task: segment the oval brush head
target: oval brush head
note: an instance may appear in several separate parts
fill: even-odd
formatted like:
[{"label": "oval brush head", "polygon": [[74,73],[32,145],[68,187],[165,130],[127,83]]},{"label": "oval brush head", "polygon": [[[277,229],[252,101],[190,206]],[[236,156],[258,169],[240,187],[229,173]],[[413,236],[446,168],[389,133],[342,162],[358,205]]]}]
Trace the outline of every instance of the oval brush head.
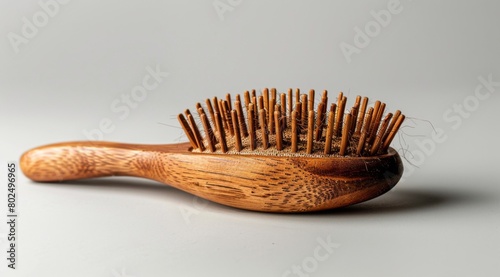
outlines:
[{"label": "oval brush head", "polygon": [[335,103],[328,105],[328,92],[324,90],[317,106],[315,104],[315,90],[310,90],[308,94],[301,94],[299,88],[293,93],[292,89],[278,95],[276,89],[266,89],[257,97],[255,90],[243,92],[243,103],[240,94],[236,95],[234,103],[232,103],[230,94],[226,94],[226,99],[206,99],[207,114],[200,103],[195,104],[204,132],[204,138],[191,112],[187,109],[184,114],[179,114],[178,119],[192,146],[191,152],[198,152],[220,154],[260,155],[277,156],[337,157],[341,156],[362,157],[378,156],[387,153],[390,145],[405,118],[400,111],[384,114],[387,104],[376,101],[373,107],[368,107],[369,98],[357,96],[351,110],[346,110],[347,99],[341,91]]},{"label": "oval brush head", "polygon": [[[206,100],[206,109],[200,103],[196,104],[197,120],[189,110],[177,116],[190,142],[170,145],[144,145],[89,141],[60,143],[38,147],[24,153],[21,159],[21,167],[26,176],[36,181],[59,181],[119,175],[141,177],[156,180],[195,195],[221,204],[244,209],[267,212],[308,212],[349,206],[380,196],[393,188],[402,177],[403,165],[397,152],[389,146],[405,118],[399,111],[385,115],[385,104],[377,100],[373,107],[368,107],[368,98],[357,97],[353,107],[346,111],[347,99],[341,92],[335,103],[328,105],[327,91],[323,92],[316,107],[314,89],[303,95],[299,90],[278,94],[276,89],[264,89],[258,97],[254,90],[235,97],[234,104],[229,94],[223,99]],[[203,127],[203,133],[198,126],[199,122]]]}]

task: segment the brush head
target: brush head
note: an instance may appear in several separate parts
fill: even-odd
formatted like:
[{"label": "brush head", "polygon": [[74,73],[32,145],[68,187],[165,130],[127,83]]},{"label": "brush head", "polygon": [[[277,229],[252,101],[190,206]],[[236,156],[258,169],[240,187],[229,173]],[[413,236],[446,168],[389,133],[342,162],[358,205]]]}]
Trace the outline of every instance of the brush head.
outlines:
[{"label": "brush head", "polygon": [[317,106],[315,100],[315,90],[310,90],[308,94],[301,94],[299,89],[278,94],[276,89],[265,89],[257,96],[255,90],[244,92],[242,102],[240,94],[236,95],[234,104],[229,93],[224,99],[215,98],[206,100],[207,114],[200,102],[195,105],[203,130],[203,136],[194,117],[188,109],[177,117],[191,144],[191,152],[222,154],[232,154],[278,156],[334,157],[339,156],[366,157],[383,155],[387,153],[390,145],[405,118],[400,111],[384,114],[386,105],[377,100],[372,107],[368,107],[369,98],[357,96],[353,107],[346,111],[347,99],[341,91],[335,103],[328,104],[328,91],[324,90]]}]

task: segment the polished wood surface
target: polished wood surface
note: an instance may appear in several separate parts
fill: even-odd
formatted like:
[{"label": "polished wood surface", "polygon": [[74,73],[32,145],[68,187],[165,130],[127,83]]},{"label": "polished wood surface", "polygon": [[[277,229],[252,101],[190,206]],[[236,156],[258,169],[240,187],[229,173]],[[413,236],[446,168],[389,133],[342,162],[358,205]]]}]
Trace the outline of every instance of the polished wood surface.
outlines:
[{"label": "polished wood surface", "polygon": [[153,179],[206,199],[222,204],[243,209],[267,212],[308,212],[343,207],[362,202],[380,196],[394,187],[401,177],[403,172],[402,162],[397,152],[390,147],[388,153],[372,157],[313,157],[264,155],[247,155],[194,153],[189,151],[190,145],[195,142],[170,145],[138,145],[88,141],[56,144],[39,147],[26,152],[21,158],[20,165],[25,175],[35,181],[50,182],[109,176],[132,176]]}]

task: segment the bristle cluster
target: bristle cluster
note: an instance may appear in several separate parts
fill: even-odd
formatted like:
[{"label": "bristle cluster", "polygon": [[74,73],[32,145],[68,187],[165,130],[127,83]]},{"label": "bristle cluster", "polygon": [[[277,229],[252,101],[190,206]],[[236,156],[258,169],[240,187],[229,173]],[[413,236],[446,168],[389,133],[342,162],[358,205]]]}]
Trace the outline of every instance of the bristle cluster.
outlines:
[{"label": "bristle cluster", "polygon": [[386,153],[391,143],[406,117],[400,111],[384,114],[386,105],[377,100],[373,107],[368,107],[369,98],[357,96],[354,105],[350,110],[346,110],[347,98],[340,92],[336,101],[328,106],[328,93],[324,90],[317,106],[315,104],[315,90],[310,90],[308,94],[301,94],[299,88],[295,92],[291,89],[278,95],[277,90],[265,88],[258,97],[255,90],[243,92],[243,102],[240,95],[236,95],[234,104],[229,93],[224,99],[207,99],[205,104],[208,115],[200,103],[196,103],[196,109],[204,131],[203,135],[190,111],[186,109],[184,114],[179,114],[178,119],[192,146],[192,152],[275,155],[305,155],[374,156]]}]

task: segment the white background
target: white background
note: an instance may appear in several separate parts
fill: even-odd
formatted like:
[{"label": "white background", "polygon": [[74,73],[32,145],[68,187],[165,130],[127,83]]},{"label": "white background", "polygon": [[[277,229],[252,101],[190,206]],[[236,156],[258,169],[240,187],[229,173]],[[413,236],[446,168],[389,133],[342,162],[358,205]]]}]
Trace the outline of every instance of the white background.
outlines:
[{"label": "white background", "polygon": [[[130,178],[111,178],[59,183],[36,184],[19,175],[18,270],[6,268],[7,225],[0,224],[0,276],[9,276],[256,276],[297,276],[297,268],[311,276],[499,276],[500,238],[500,188],[498,180],[498,156],[500,86],[479,90],[486,99],[479,100],[475,94],[480,77],[500,83],[500,5],[498,1],[401,1],[384,27],[371,15],[387,9],[393,1],[266,1],[260,0],[180,1],[74,1],[50,6],[52,17],[35,1],[6,1],[0,1],[0,85],[1,161],[0,222],[6,221],[6,163],[17,160],[25,150],[48,143],[88,139],[84,132],[94,132],[103,119],[113,124],[102,136],[103,140],[136,143],[172,143],[185,140],[174,116],[205,98],[267,87],[328,90],[334,95],[343,90],[351,101],[358,94],[386,102],[391,111],[401,109],[409,118],[393,146],[407,159],[404,179],[393,191],[378,199],[342,210],[300,215],[264,214],[239,210],[205,202],[173,188],[150,181]],[[170,73],[126,114],[110,107],[132,92],[148,73],[148,67]],[[336,248],[318,261],[314,256],[315,250],[330,239]],[[374,28],[365,46],[354,41],[365,27]],[[340,47],[348,44],[357,49],[356,53],[345,56]],[[454,105],[462,105],[465,112],[461,114],[454,111]],[[22,32],[36,21],[36,31]],[[228,9],[218,13],[213,3]],[[434,129],[442,134],[437,140]]]}]

